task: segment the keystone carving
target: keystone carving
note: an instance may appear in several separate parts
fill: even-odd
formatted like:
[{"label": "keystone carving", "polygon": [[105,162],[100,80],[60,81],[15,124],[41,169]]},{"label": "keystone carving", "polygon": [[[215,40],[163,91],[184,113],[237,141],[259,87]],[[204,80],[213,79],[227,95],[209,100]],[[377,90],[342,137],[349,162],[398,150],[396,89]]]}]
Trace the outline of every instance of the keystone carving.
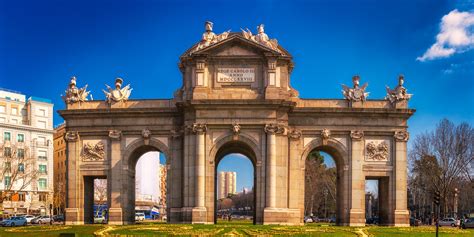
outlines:
[{"label": "keystone carving", "polygon": [[300,139],[301,135],[302,137],[302,133],[301,131],[296,129],[292,129],[288,134],[288,136],[292,139],[296,139],[294,140]]},{"label": "keystone carving", "polygon": [[388,144],[384,141],[378,144],[377,144],[374,142],[369,142],[366,146],[366,150],[367,158],[368,160],[383,161],[388,160],[389,151]]},{"label": "keystone carving", "polygon": [[84,162],[85,161],[97,161],[104,160],[105,153],[104,144],[104,143],[100,141],[94,145],[92,145],[89,143],[84,144],[81,156]]},{"label": "keystone carving", "polygon": [[240,133],[241,127],[238,123],[233,123],[232,128],[232,132],[233,130],[234,135],[238,135]]},{"label": "keystone carving", "polygon": [[66,133],[64,137],[65,140],[69,142],[74,142],[78,140],[79,138],[79,133],[76,131],[70,131],[66,132]]},{"label": "keystone carving", "polygon": [[399,142],[407,142],[409,139],[409,134],[408,132],[404,130],[399,130],[401,131],[396,131],[394,135],[395,140]]},{"label": "keystone carving", "polygon": [[147,129],[143,129],[142,132],[142,137],[146,140],[150,139],[151,135],[151,131]]},{"label": "keystone carving", "polygon": [[364,136],[364,132],[360,130],[353,130],[352,132],[351,130],[350,137],[354,140],[361,140]]},{"label": "keystone carving", "polygon": [[329,129],[323,129],[321,132],[321,138],[324,145],[327,145],[328,141],[330,138],[331,134]]},{"label": "keystone carving", "polygon": [[108,136],[112,139],[119,140],[121,137],[121,131],[117,130],[110,130]]}]

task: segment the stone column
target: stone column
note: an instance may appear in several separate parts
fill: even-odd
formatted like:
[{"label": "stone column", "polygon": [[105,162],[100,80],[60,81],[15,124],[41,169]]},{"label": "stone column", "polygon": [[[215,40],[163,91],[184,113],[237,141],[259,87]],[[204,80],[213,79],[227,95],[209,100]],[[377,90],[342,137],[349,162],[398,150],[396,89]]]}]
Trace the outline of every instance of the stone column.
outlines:
[{"label": "stone column", "polygon": [[350,189],[351,196],[351,205],[349,223],[350,226],[365,226],[365,179],[364,174],[362,168],[364,157],[364,142],[363,137],[364,135],[362,131],[351,131],[351,160],[350,158],[351,165],[351,191]]},{"label": "stone column", "polygon": [[279,131],[278,126],[271,124],[267,124],[264,129],[267,134],[267,144],[266,173],[266,203],[265,208],[276,208],[276,133]]},{"label": "stone column", "polygon": [[409,138],[409,133],[403,130],[401,131],[397,131],[394,136],[395,140],[395,166],[394,170],[395,174],[395,191],[394,200],[395,204],[394,219],[394,226],[409,226],[409,213],[407,207],[407,142]]},{"label": "stone column", "polygon": [[79,156],[80,152],[79,141],[79,133],[76,131],[67,131],[64,137],[67,143],[67,172],[66,197],[65,220],[65,224],[70,225],[82,224],[83,220],[79,220],[79,214],[81,209],[78,204],[78,200],[81,199],[79,189],[79,184],[80,180],[78,180],[79,175],[77,167],[78,166],[77,162],[80,158]]},{"label": "stone column", "polygon": [[108,182],[108,192],[109,214],[109,218],[108,223],[115,225],[122,225],[124,220],[121,199],[126,193],[122,186],[122,172],[123,168],[122,165],[121,142],[121,131],[115,130],[109,130],[110,146],[110,165],[109,174],[107,178]]},{"label": "stone column", "polygon": [[196,181],[197,185],[196,192],[196,200],[195,207],[205,207],[205,133],[207,129],[206,125],[200,124],[196,124],[193,126],[193,130],[196,134],[196,173]]},{"label": "stone column", "polygon": [[204,124],[193,124],[192,130],[195,134],[195,147],[196,151],[195,164],[195,183],[196,181],[195,190],[195,202],[194,207],[192,211],[192,223],[207,223],[207,215],[205,203],[206,192],[205,185],[205,176],[206,178],[205,169],[205,134],[207,130],[207,126]]}]

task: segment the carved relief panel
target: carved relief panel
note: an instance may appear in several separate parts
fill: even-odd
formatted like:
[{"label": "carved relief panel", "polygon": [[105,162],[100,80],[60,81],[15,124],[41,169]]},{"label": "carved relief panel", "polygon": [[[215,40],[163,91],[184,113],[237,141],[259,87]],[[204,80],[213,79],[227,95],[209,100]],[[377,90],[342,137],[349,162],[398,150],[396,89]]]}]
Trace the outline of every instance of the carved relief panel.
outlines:
[{"label": "carved relief panel", "polygon": [[376,138],[367,138],[365,141],[365,161],[376,161],[374,162],[383,161],[390,161],[391,149],[391,143],[390,139]]},{"label": "carved relief panel", "polygon": [[83,162],[84,161],[101,161],[105,160],[107,143],[105,140],[84,140],[83,143],[80,156],[81,156]]}]

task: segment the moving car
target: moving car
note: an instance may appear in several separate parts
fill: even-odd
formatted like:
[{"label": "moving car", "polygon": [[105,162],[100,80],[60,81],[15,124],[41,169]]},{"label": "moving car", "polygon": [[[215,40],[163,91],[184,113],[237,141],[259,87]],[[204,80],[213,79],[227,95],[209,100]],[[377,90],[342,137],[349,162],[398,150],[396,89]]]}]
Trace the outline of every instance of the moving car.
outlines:
[{"label": "moving car", "polygon": [[31,220],[31,223],[34,224],[41,224],[50,223],[51,221],[50,217],[48,216],[41,216],[37,217]]},{"label": "moving car", "polygon": [[12,217],[8,219],[2,221],[1,224],[3,226],[12,226],[10,227],[19,226],[25,226],[27,225],[27,221],[25,217],[19,216],[17,217]]},{"label": "moving car", "polygon": [[145,214],[143,213],[136,213],[135,216],[135,221],[144,221],[145,219]]},{"label": "moving car", "polygon": [[439,221],[439,226],[450,226],[455,227],[456,225],[456,220],[453,218],[445,218]]},{"label": "moving car", "polygon": [[106,224],[106,218],[103,216],[95,216],[94,219],[94,224]]},{"label": "moving car", "polygon": [[461,227],[464,229],[469,228],[474,228],[474,217],[470,217],[472,218],[466,218],[463,223]]}]

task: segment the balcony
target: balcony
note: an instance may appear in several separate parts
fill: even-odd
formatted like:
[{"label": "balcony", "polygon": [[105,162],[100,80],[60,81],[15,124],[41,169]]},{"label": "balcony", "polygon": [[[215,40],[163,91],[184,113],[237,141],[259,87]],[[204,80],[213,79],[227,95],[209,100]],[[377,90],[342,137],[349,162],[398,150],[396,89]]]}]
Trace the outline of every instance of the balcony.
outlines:
[{"label": "balcony", "polygon": [[38,156],[38,160],[47,160],[47,156]]}]

